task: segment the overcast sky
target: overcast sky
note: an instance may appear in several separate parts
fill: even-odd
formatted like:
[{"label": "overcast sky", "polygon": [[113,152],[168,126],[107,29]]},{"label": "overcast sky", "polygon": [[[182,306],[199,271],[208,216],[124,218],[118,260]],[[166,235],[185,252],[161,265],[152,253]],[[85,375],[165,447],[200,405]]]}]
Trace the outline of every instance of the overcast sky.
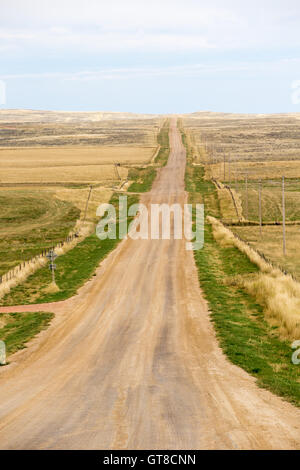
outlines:
[{"label": "overcast sky", "polygon": [[65,110],[101,110],[163,113],[208,110],[228,112],[300,112],[300,62],[300,0],[264,0],[247,2],[243,0],[79,0],[0,0],[0,80],[0,103],[5,82],[6,100],[0,108],[60,109]]}]

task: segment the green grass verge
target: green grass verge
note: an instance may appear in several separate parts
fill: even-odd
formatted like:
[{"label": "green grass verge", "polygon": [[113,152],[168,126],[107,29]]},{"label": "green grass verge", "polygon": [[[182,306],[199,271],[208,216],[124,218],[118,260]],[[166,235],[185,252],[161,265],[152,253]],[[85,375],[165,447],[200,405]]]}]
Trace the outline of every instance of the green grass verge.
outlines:
[{"label": "green grass verge", "polygon": [[154,180],[156,176],[156,169],[153,167],[149,167],[145,168],[133,168],[129,170],[128,179],[135,181],[128,187],[128,192],[146,192],[150,190],[152,186]]},{"label": "green grass verge", "polygon": [[169,155],[170,150],[169,141],[169,120],[166,120],[160,131],[158,135],[158,143],[160,146],[160,150],[158,154],[155,159],[155,163],[157,163],[161,166],[165,166],[167,163]]},{"label": "green grass verge", "polygon": [[43,329],[47,328],[54,315],[53,313],[41,312],[27,312],[23,313],[12,313],[0,314],[0,322],[5,324],[1,329],[0,327],[0,340],[5,341],[7,355],[13,354],[15,352],[26,347],[26,343],[39,333]]},{"label": "green grass verge", "polygon": [[[291,363],[292,350],[289,342],[280,341],[275,330],[265,320],[262,307],[255,302],[244,290],[227,284],[226,279],[239,274],[245,275],[257,272],[258,268],[242,253],[235,247],[222,248],[216,242],[213,236],[211,226],[206,223],[205,228],[205,244],[203,249],[194,252],[200,284],[208,303],[220,345],[232,363],[236,364],[255,377],[259,386],[263,387],[299,406],[300,406],[300,367]],[[219,216],[218,200],[214,184],[203,179],[204,172],[201,167],[193,167],[190,160],[189,149],[187,150],[188,161],[185,179],[191,202],[204,202],[206,215]]]},{"label": "green grass verge", "polygon": [[[134,182],[128,187],[128,192],[133,192],[140,193],[150,191],[154,180],[156,176],[156,167],[145,167],[143,168],[137,167],[129,169],[128,179]],[[155,163],[160,166],[165,166],[168,160],[170,150],[169,145],[169,120],[166,120],[159,133],[157,139],[160,149],[155,159]]]},{"label": "green grass verge", "polygon": [[[94,232],[70,251],[56,259],[57,270],[56,271],[56,281],[60,291],[53,293],[48,293],[47,288],[51,283],[51,273],[48,266],[37,271],[27,279],[24,283],[17,286],[1,300],[1,305],[19,305],[33,303],[41,303],[58,301],[67,299],[76,293],[79,287],[81,286],[92,276],[100,262],[116,247],[119,241],[118,239],[112,240],[108,239],[100,241]],[[128,195],[128,206],[138,202],[138,196],[134,195]],[[115,193],[109,202],[115,205],[118,215],[118,197]],[[128,224],[134,218],[128,218]]]}]

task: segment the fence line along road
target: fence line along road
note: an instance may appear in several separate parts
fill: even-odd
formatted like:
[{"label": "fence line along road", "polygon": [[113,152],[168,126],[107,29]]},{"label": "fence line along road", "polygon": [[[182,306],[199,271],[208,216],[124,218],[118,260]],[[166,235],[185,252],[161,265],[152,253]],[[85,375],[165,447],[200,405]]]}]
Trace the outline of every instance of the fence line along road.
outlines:
[{"label": "fence line along road", "polygon": [[36,255],[28,260],[26,260],[22,262],[4,274],[0,276],[0,284],[9,281],[13,279],[27,266],[34,263],[40,259],[42,259],[46,257],[47,253],[51,250],[55,250],[55,249],[63,247],[65,244],[70,242],[79,236],[77,232],[73,234],[68,236],[64,241],[60,242],[53,246],[42,250],[41,254]]}]

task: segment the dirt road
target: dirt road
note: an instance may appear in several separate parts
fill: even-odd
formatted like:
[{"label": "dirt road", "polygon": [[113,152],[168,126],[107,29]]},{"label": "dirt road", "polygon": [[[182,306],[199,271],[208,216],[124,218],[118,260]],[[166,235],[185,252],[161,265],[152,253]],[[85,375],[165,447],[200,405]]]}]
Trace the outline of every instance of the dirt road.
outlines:
[{"label": "dirt road", "polygon": [[[192,252],[185,250],[185,240],[127,240],[123,241],[98,269],[97,275],[81,289],[78,295],[69,301],[42,307],[58,313],[50,328],[33,341],[29,348],[11,358],[11,365],[0,370],[0,447],[7,449],[192,449],[243,449],[300,448],[300,411],[272,394],[257,387],[253,378],[237,367],[229,363],[219,349],[199,285]],[[151,192],[143,197],[143,202],[185,202],[184,184],[185,154],[174,120],[169,134],[172,148],[167,166],[161,170]]]}]

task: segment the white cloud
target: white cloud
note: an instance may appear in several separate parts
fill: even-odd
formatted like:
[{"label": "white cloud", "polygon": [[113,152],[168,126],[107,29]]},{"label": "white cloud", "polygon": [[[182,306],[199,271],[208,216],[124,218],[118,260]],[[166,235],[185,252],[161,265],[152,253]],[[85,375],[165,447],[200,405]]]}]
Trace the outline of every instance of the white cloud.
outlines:
[{"label": "white cloud", "polygon": [[214,6],[214,2],[207,2],[191,0],[180,1],[176,0],[153,0],[149,2],[145,0],[109,0],[85,0],[84,4],[82,0],[34,0],[12,0],[2,7],[1,20],[4,24],[38,26],[71,26],[94,25],[104,30],[114,30],[123,31],[141,28],[145,29],[158,30],[166,28],[176,30],[179,26],[187,29],[202,28],[221,21],[228,23],[233,23],[237,21],[235,13],[226,7],[225,3]]},{"label": "white cloud", "polygon": [[0,40],[21,40],[34,39],[35,35],[25,30],[21,31],[15,30],[10,30],[0,29]]},{"label": "white cloud", "polygon": [[214,44],[209,42],[206,38],[198,34],[188,34],[169,32],[160,32],[154,33],[141,30],[130,32],[111,32],[107,31],[103,32],[89,32],[71,31],[61,28],[52,28],[47,30],[38,30],[30,34],[25,31],[14,31],[8,32],[0,29],[0,40],[4,39],[7,46],[23,47],[27,50],[34,50],[42,48],[72,50],[104,51],[137,50],[160,50],[165,51],[194,50],[214,48]]},{"label": "white cloud", "polygon": [[[264,62],[243,62],[207,65],[206,63],[198,64],[158,67],[134,67],[112,68],[89,70],[83,70],[72,73],[66,72],[23,73],[17,74],[6,74],[0,75],[0,79],[4,80],[45,79],[55,79],[67,81],[84,81],[107,80],[118,80],[134,78],[157,77],[166,76],[175,77],[201,77],[208,74],[240,72],[258,72],[277,73],[283,69],[286,60]],[[299,61],[300,59],[294,59],[295,62]]]},{"label": "white cloud", "polygon": [[298,0],[271,0],[244,2],[237,0],[154,0],[109,0],[46,0],[11,0],[7,2],[2,1],[0,23],[0,39],[6,45],[18,45],[32,55],[41,48],[52,50],[58,48],[71,51],[78,47],[82,50],[121,50],[143,49],[163,52],[173,50],[190,50],[211,48],[226,49],[240,49],[253,47],[272,48],[288,46],[295,47],[300,45],[299,25],[300,7]]}]

